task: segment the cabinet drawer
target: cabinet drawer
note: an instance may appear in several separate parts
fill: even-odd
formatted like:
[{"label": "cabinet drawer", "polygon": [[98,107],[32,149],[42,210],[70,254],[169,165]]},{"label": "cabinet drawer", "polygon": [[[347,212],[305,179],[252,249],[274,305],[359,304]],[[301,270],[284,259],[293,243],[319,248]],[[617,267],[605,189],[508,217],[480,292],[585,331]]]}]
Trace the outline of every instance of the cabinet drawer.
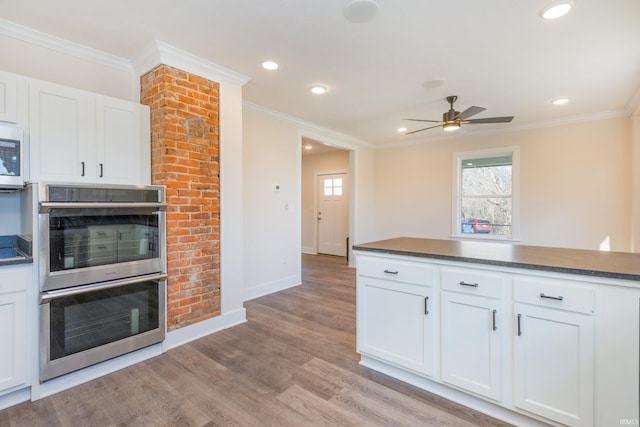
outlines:
[{"label": "cabinet drawer", "polygon": [[29,267],[26,268],[21,266],[5,266],[0,268],[0,293],[12,292],[17,291],[22,291],[26,289],[28,285],[29,275]]},{"label": "cabinet drawer", "polygon": [[594,310],[595,300],[595,293],[593,288],[586,284],[582,285],[578,283],[572,284],[568,282],[549,280],[516,278],[514,281],[514,301],[519,302],[583,313],[592,314]]},{"label": "cabinet drawer", "polygon": [[448,269],[441,272],[441,285],[443,290],[458,292],[495,298],[501,298],[501,279],[500,275],[482,272],[471,269]]},{"label": "cabinet drawer", "polygon": [[432,266],[415,262],[409,262],[390,259],[362,257],[358,257],[357,266],[357,271],[359,275],[408,283],[412,283],[422,285],[433,285],[433,276],[434,270]]}]

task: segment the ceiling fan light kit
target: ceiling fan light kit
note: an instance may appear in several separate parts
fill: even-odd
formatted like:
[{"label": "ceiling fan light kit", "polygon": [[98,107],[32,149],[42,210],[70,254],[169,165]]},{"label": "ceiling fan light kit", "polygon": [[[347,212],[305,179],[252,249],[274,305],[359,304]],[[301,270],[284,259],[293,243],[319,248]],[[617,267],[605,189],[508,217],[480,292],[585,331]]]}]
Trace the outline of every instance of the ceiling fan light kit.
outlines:
[{"label": "ceiling fan light kit", "polygon": [[408,135],[435,128],[440,127],[445,131],[454,131],[460,128],[462,124],[478,124],[501,123],[508,123],[512,121],[514,117],[512,116],[498,117],[475,119],[468,119],[471,117],[486,110],[485,108],[476,106],[470,107],[462,112],[456,111],[453,104],[457,101],[457,96],[447,96],[446,101],[450,104],[450,108],[447,112],[443,113],[442,121],[422,119],[403,119],[410,121],[437,123],[436,125],[406,133],[405,135]]}]

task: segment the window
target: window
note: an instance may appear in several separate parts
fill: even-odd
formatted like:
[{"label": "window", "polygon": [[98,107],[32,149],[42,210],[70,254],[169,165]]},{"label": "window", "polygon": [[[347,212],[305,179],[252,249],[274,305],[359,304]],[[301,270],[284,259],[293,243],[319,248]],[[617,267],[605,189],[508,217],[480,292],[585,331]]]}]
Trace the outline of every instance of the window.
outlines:
[{"label": "window", "polygon": [[342,178],[324,178],[324,195],[329,196],[333,195],[338,196],[342,195],[343,186],[342,182]]},{"label": "window", "polygon": [[515,239],[517,220],[518,152],[513,148],[496,151],[497,150],[460,153],[455,153],[454,157],[456,174],[455,178],[454,211],[453,227],[452,234],[459,237],[479,237],[495,239]]}]

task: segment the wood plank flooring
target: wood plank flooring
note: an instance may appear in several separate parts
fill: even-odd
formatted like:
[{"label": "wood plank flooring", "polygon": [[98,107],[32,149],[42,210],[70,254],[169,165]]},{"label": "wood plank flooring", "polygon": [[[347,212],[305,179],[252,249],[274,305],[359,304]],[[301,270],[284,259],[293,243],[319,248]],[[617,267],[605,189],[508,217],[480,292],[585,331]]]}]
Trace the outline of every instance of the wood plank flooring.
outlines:
[{"label": "wood plank flooring", "polygon": [[360,366],[359,356],[355,351],[355,270],[347,268],[345,258],[303,255],[303,285],[246,302],[248,322],[171,350],[160,356],[41,400],[22,404],[0,412],[0,426],[317,426],[505,426],[509,425],[479,413]]}]

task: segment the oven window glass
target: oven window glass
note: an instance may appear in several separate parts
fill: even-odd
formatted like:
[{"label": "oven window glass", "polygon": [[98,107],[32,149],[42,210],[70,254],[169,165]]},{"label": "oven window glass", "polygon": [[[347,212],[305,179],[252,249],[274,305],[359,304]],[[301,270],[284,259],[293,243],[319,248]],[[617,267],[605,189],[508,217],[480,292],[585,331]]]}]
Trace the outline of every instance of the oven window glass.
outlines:
[{"label": "oven window glass", "polygon": [[158,258],[160,244],[157,211],[144,208],[127,208],[113,209],[53,209],[49,216],[50,271],[52,272]]},{"label": "oven window glass", "polygon": [[53,360],[156,329],[159,327],[159,282],[150,281],[101,290],[54,299],[50,303],[50,359]]}]

